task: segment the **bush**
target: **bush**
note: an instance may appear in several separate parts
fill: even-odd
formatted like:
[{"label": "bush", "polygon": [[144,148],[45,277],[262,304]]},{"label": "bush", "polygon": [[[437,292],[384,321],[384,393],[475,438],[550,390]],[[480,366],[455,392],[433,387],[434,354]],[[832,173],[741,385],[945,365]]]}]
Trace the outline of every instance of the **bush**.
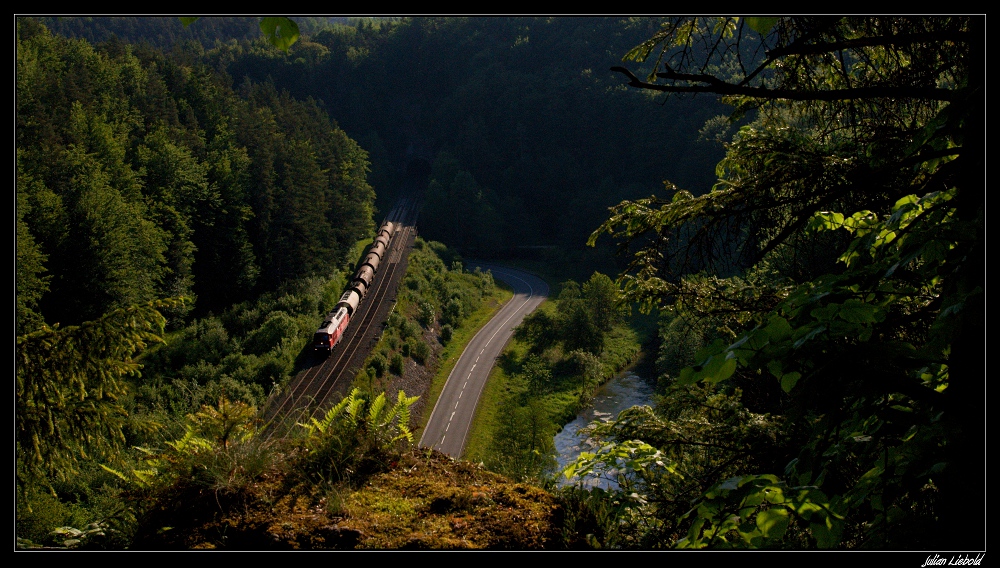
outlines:
[{"label": "bush", "polygon": [[442,318],[442,322],[456,327],[460,322],[463,315],[463,306],[461,300],[457,298],[453,298],[447,302],[443,310]]},{"label": "bush", "polygon": [[267,318],[262,326],[248,335],[244,344],[244,349],[249,353],[260,355],[280,345],[287,338],[295,338],[299,332],[299,327],[295,319],[283,311],[274,311]]},{"label": "bush", "polygon": [[420,326],[417,323],[407,320],[401,326],[399,334],[401,338],[406,339],[418,338],[421,334]]},{"label": "bush", "polygon": [[435,317],[435,310],[433,305],[428,302],[420,302],[419,309],[418,320],[421,325],[426,328],[429,328],[433,322]]},{"label": "bush", "polygon": [[57,497],[42,491],[29,491],[26,496],[18,499],[15,528],[17,537],[39,544],[49,543],[51,531],[57,527],[64,526],[77,526],[89,522],[74,505],[61,502]]},{"label": "bush", "polygon": [[454,331],[451,325],[447,325],[442,326],[440,335],[442,344],[445,345],[450,342],[453,337],[453,333]]},{"label": "bush", "polygon": [[210,489],[217,494],[241,489],[256,481],[259,475],[273,466],[276,454],[263,437],[257,437],[257,407],[239,402],[233,402],[221,396],[214,406],[203,405],[200,411],[188,415],[184,424],[184,433],[180,438],[166,443],[167,449],[157,452],[147,451],[146,466],[131,471],[131,476],[115,472],[121,478],[136,482],[139,486],[162,490],[168,493],[172,490],[191,490]]},{"label": "bush", "polygon": [[394,374],[398,376],[402,376],[404,369],[404,358],[401,354],[395,353],[391,358],[389,364],[389,371]]},{"label": "bush", "polygon": [[396,329],[402,331],[405,325],[406,321],[405,317],[397,311],[392,311],[389,315],[387,319],[387,323],[388,327]]},{"label": "bush", "polygon": [[412,348],[412,358],[422,365],[425,365],[431,351],[430,346],[426,342],[418,340]]},{"label": "bush", "polygon": [[227,332],[219,318],[203,318],[195,322],[187,328],[188,333],[193,332],[193,340],[181,343],[184,350],[184,360],[188,362],[195,362],[206,361],[214,363],[219,361],[233,350],[233,345]]},{"label": "bush", "polygon": [[487,270],[486,272],[479,272],[479,268],[477,266],[476,270],[479,277],[477,284],[482,294],[492,293],[495,283],[491,271]]},{"label": "bush", "polygon": [[381,378],[385,373],[388,367],[388,363],[385,356],[380,353],[377,353],[371,357],[369,364],[369,368],[373,370],[377,378]]},{"label": "bush", "polygon": [[214,365],[206,361],[198,361],[197,363],[186,365],[179,370],[177,374],[179,379],[192,382],[203,385],[212,380],[216,380],[222,376],[223,370],[221,366]]}]

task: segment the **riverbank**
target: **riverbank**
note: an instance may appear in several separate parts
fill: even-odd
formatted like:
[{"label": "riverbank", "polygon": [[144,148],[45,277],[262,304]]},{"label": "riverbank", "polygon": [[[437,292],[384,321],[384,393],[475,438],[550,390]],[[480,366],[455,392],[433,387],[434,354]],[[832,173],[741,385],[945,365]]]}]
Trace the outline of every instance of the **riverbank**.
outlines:
[{"label": "riverbank", "polygon": [[[636,371],[639,365],[633,365],[600,387],[589,405],[578,413],[575,419],[565,425],[554,437],[554,442],[558,471],[562,471],[570,464],[576,461],[582,452],[595,452],[599,445],[589,434],[588,427],[597,422],[607,422],[615,420],[622,411],[632,407],[652,404],[655,391],[655,382]],[[558,474],[556,482],[558,486],[574,485],[581,483],[588,488],[599,487],[605,489],[617,488],[617,483],[614,479],[602,477],[593,477],[569,480]]]}]

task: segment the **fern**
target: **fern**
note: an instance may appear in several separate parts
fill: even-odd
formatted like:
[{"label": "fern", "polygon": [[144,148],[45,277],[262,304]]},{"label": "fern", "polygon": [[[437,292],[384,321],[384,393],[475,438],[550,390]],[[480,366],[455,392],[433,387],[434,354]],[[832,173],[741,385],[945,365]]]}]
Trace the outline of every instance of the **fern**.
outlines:
[{"label": "fern", "polygon": [[404,391],[399,392],[395,404],[389,406],[384,392],[372,398],[355,388],[351,393],[325,413],[321,419],[312,418],[309,422],[299,424],[307,431],[304,443],[306,456],[300,464],[306,476],[316,481],[351,481],[382,468],[399,448],[398,444],[404,441],[408,444],[413,444],[413,435],[408,426],[410,418],[410,408],[419,397],[407,397]]},{"label": "fern", "polygon": [[332,431],[334,425],[341,424],[350,428],[364,430],[374,438],[385,444],[391,444],[404,439],[411,443],[413,442],[412,432],[408,428],[411,407],[419,397],[407,397],[405,391],[399,391],[396,404],[387,409],[386,395],[382,393],[370,400],[356,387],[350,394],[326,412],[321,421],[313,417],[309,423],[298,424],[307,430],[307,438],[320,437]]},{"label": "fern", "polygon": [[250,480],[268,466],[271,461],[267,447],[255,439],[257,408],[221,397],[216,407],[204,405],[197,413],[187,415],[184,434],[178,439],[166,442],[166,450],[157,450],[140,447],[135,448],[143,454],[144,467],[131,469],[128,475],[104,465],[103,469],[124,480],[146,489],[181,484],[191,484],[216,488],[233,487]]}]

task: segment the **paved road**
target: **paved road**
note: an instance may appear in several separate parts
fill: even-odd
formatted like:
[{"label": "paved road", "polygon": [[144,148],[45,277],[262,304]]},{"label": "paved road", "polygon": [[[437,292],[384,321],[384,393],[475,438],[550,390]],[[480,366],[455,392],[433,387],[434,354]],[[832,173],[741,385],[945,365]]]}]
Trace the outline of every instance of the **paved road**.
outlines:
[{"label": "paved road", "polygon": [[481,329],[467,346],[450,374],[419,442],[420,447],[431,447],[456,458],[461,456],[479,397],[496,359],[511,336],[515,327],[548,296],[548,286],[536,276],[514,269],[486,263],[469,262],[467,266],[470,270],[478,265],[482,270],[490,269],[495,279],[508,283],[514,290],[514,297]]}]

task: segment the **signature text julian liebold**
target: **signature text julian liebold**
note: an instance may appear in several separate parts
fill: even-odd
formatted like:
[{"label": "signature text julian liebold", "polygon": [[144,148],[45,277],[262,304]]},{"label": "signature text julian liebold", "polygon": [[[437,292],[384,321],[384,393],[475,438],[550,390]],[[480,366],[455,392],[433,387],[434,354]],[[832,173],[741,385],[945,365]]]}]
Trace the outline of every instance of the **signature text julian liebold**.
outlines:
[{"label": "signature text julian liebold", "polygon": [[982,553],[974,557],[967,555],[952,556],[949,558],[938,555],[928,556],[924,564],[921,565],[921,568],[929,566],[939,566],[943,565],[954,566],[968,565],[969,566],[979,566],[986,553]]}]

